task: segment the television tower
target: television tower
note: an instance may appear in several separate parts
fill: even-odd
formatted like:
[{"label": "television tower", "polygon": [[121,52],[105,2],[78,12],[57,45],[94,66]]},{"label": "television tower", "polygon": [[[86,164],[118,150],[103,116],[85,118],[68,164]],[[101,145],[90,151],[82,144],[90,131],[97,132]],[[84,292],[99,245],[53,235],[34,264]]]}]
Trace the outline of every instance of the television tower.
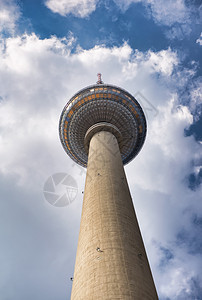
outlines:
[{"label": "television tower", "polygon": [[146,134],[146,122],[144,114],[137,100],[126,91],[114,85],[104,84],[99,73],[97,84],[85,88],[76,93],[69,101],[64,108],[60,118],[59,131],[62,144],[68,155],[77,163],[83,167],[87,167],[87,171],[81,221],[72,290],[71,300],[154,300],[158,298],[148,261],[131,197],[123,166],[131,161],[139,152],[144,142]]}]

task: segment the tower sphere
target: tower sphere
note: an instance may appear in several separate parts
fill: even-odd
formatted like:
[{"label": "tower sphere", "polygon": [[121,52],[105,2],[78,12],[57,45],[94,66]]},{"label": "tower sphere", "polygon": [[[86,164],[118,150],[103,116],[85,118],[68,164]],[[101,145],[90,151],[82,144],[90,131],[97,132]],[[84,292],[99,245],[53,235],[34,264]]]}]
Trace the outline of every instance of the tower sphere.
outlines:
[{"label": "tower sphere", "polygon": [[142,108],[134,97],[125,90],[113,85],[99,83],[85,88],[76,93],[68,102],[65,106],[60,117],[59,130],[61,142],[67,154],[77,163],[85,167],[87,166],[88,154],[88,148],[90,139],[94,133],[104,130],[112,132],[116,137],[118,141],[123,164],[126,164],[132,160],[139,152],[144,142],[146,134],[146,120]]}]

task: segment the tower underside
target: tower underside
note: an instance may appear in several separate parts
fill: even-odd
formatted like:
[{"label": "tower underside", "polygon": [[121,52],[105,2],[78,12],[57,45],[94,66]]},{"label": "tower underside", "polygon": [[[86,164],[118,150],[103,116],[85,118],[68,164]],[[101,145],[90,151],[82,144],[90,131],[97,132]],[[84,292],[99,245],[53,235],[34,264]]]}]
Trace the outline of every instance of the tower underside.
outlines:
[{"label": "tower underside", "polygon": [[121,156],[117,139],[113,133],[106,131],[99,131],[92,136],[90,141],[85,189],[81,221],[74,276],[72,291],[71,300],[113,300],[117,299],[124,300],[153,300],[158,298],[150,269],[139,228],[134,209],[124,170]]},{"label": "tower underside", "polygon": [[142,109],[136,99],[126,91],[118,87],[110,85],[100,84],[90,86],[76,93],[69,101],[64,108],[60,120],[60,138],[63,146],[68,155],[77,163],[85,167],[87,166],[88,154],[86,151],[84,143],[85,134],[91,126],[101,123],[108,123],[116,127],[122,136],[123,142],[120,153],[122,158],[123,164],[126,164],[132,160],[139,152],[144,142],[146,134],[146,121]]}]

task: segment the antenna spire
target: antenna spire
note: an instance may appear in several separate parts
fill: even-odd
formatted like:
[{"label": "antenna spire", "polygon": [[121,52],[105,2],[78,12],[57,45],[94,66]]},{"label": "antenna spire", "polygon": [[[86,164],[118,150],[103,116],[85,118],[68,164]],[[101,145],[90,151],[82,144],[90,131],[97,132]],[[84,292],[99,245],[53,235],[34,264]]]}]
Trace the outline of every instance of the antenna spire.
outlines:
[{"label": "antenna spire", "polygon": [[98,81],[95,83],[99,84],[103,84],[104,83],[101,78],[101,73],[99,73],[97,74],[98,78]]}]

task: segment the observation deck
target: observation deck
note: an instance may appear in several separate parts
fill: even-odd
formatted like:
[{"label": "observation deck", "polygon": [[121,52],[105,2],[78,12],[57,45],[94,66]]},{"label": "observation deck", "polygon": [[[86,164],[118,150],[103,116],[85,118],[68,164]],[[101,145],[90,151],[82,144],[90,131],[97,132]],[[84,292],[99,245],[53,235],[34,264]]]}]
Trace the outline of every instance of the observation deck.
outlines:
[{"label": "observation deck", "polygon": [[146,135],[146,120],[142,109],[140,105],[134,97],[122,88],[113,85],[105,84],[101,83],[89,86],[76,93],[68,102],[65,106],[60,117],[59,130],[60,138],[65,151],[75,162],[84,167],[87,167],[88,155],[88,148],[91,136],[95,132],[103,130],[112,132],[117,138],[123,163],[124,165],[130,162],[139,152],[143,145]]}]

